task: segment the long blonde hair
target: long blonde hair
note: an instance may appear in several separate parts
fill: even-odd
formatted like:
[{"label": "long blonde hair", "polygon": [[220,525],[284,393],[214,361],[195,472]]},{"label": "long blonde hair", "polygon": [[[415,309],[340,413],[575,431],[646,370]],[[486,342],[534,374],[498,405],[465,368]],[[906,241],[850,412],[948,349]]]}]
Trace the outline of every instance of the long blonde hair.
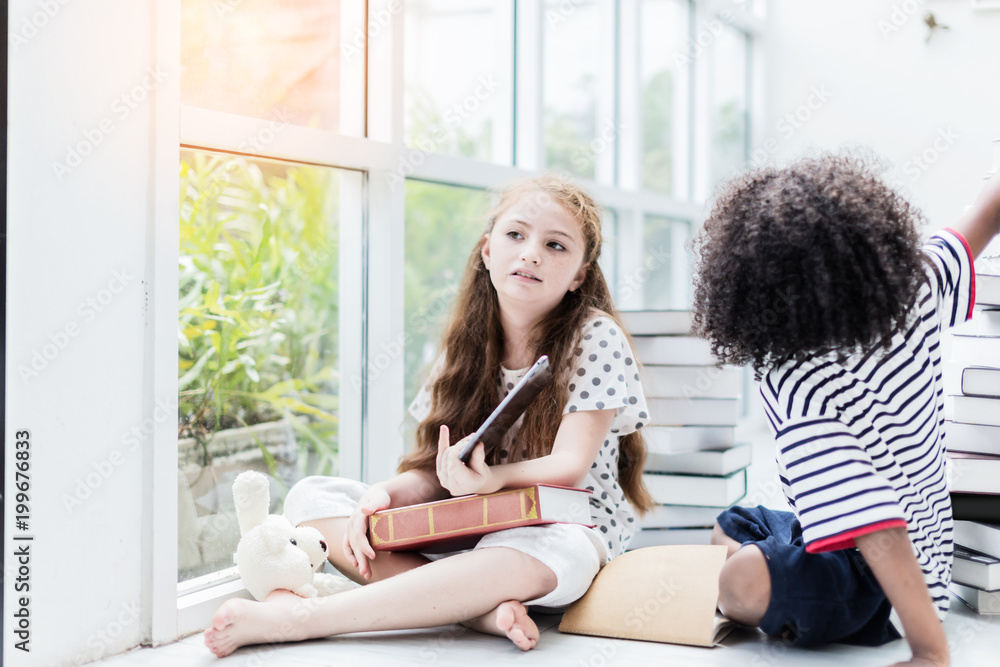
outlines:
[{"label": "long blonde hair", "polygon": [[[556,381],[549,384],[527,410],[504,464],[549,455],[569,396],[568,384],[573,350],[577,346],[583,325],[598,311],[620,321],[599,263],[602,241],[600,208],[588,194],[569,180],[552,174],[518,181],[500,193],[489,215],[486,234],[490,233],[497,219],[518,201],[554,201],[564,207],[580,225],[585,242],[584,263],[589,264],[584,281],[576,290],[566,293],[560,303],[535,327],[530,340],[535,355],[547,354]],[[417,446],[400,463],[399,472],[415,469],[434,472],[439,429],[442,424],[449,426],[452,444],[476,430],[500,401],[498,386],[505,345],[498,298],[481,255],[483,236],[474,248],[467,261],[455,309],[442,340],[446,360],[432,387],[431,412],[417,428]],[[619,482],[628,500],[641,514],[654,506],[641,475],[647,451],[640,431],[620,437],[618,462]],[[497,450],[486,459],[489,466],[501,463]]]}]

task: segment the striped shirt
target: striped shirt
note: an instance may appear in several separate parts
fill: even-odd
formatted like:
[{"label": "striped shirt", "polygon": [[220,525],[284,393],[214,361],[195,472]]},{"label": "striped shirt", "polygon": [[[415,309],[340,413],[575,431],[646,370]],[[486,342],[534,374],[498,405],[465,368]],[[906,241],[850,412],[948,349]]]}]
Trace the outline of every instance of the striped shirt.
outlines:
[{"label": "striped shirt", "polygon": [[921,288],[907,325],[893,336],[890,347],[838,360],[834,354],[787,362],[768,371],[760,385],[766,413],[776,436],[778,471],[784,493],[801,523],[807,551],[813,553],[854,547],[857,536],[893,527],[906,527],[939,617],[947,614],[953,543],[952,514],[945,468],[942,369],[940,346],[942,330],[969,319],[974,301],[975,275],[967,242],[953,230],[944,230],[931,237],[924,247],[927,280]]}]

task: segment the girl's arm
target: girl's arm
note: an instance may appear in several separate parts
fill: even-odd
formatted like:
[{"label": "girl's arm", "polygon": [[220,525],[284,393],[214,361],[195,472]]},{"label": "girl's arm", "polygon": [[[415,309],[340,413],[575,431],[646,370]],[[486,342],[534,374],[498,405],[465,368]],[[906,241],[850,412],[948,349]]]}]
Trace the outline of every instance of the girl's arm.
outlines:
[{"label": "girl's arm", "polygon": [[385,481],[375,484],[369,490],[377,487],[384,492],[390,499],[390,503],[387,507],[391,508],[421,503],[446,498],[450,495],[442,486],[434,473],[429,471],[409,470]]},{"label": "girl's arm", "polygon": [[976,258],[989,243],[1000,231],[1000,176],[995,175],[988,180],[980,192],[975,203],[952,227],[965,238],[969,246],[972,257]]},{"label": "girl's arm", "polygon": [[897,611],[913,655],[911,660],[897,665],[948,665],[950,660],[947,637],[937,615],[906,530],[900,527],[869,533],[855,538],[855,543],[892,605]]},{"label": "girl's arm", "polygon": [[492,493],[501,489],[543,483],[567,486],[578,486],[583,480],[600,451],[614,417],[615,409],[594,411],[577,411],[563,416],[550,454],[536,459],[492,466],[486,466],[483,444],[477,445],[468,467],[457,458],[461,446],[449,447],[447,427],[442,427],[437,464],[439,482],[453,495]]},{"label": "girl's arm", "polygon": [[366,580],[371,576],[371,569],[367,561],[377,557],[367,537],[367,520],[370,515],[379,510],[421,503],[448,497],[448,493],[440,484],[435,474],[418,470],[409,470],[390,479],[373,485],[366,490],[359,500],[353,512],[348,518],[347,528],[344,533],[343,550],[348,559]]}]

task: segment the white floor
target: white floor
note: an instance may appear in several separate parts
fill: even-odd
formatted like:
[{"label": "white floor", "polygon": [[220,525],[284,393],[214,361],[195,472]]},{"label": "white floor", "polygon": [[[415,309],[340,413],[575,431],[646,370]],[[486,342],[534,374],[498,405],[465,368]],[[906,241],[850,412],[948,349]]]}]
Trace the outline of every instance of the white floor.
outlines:
[{"label": "white floor", "polygon": [[[471,664],[564,665],[600,667],[607,665],[751,665],[755,667],[798,666],[883,666],[909,658],[908,648],[902,640],[875,649],[834,645],[815,650],[793,649],[755,632],[738,630],[725,639],[722,646],[711,649],[564,634],[557,631],[555,617],[535,617],[544,628],[538,647],[525,654],[516,649],[506,639],[484,635],[457,626],[421,631],[356,635],[291,644],[242,648],[220,662],[203,646],[201,636],[193,636],[164,647],[139,649],[101,662],[103,667],[175,667],[179,665],[220,665],[239,667],[347,665],[356,666],[466,666]],[[956,599],[944,624],[950,641],[953,667],[996,665],[1000,646],[1000,616],[979,616]]]},{"label": "white floor", "polygon": [[[754,631],[737,630],[714,649],[564,634],[557,631],[558,616],[535,616],[543,633],[537,648],[525,654],[516,649],[506,639],[484,635],[459,627],[392,633],[369,633],[299,643],[243,648],[220,663],[204,646],[200,634],[157,649],[142,648],[97,663],[104,667],[174,667],[178,665],[223,665],[237,667],[348,665],[355,667],[394,665],[446,667],[471,664],[570,665],[577,667],[599,667],[629,664],[775,667],[779,665],[810,666],[883,666],[909,658],[909,650],[902,640],[875,649],[834,645],[815,650],[794,649]],[[953,667],[977,667],[1000,664],[1000,615],[980,616],[954,598],[945,625],[951,647]],[[740,439],[754,443],[754,462],[750,470],[747,498],[757,504],[787,509],[777,484],[770,435],[764,431],[744,429]]]}]

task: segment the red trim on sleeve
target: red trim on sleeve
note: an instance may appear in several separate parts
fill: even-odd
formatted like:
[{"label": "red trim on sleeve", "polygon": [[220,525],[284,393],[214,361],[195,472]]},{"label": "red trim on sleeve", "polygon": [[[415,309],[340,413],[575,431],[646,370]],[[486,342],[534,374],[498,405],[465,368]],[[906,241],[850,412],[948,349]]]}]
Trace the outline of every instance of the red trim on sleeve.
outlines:
[{"label": "red trim on sleeve", "polygon": [[838,535],[827,537],[810,543],[805,547],[808,553],[819,553],[856,547],[855,538],[870,533],[897,527],[907,527],[906,521],[901,519],[890,519],[847,531]]},{"label": "red trim on sleeve", "polygon": [[966,318],[967,321],[973,317],[974,307],[976,300],[976,276],[974,263],[974,259],[967,241],[962,234],[950,228],[944,229],[956,236],[962,243],[966,251],[969,258],[971,278],[970,282],[971,288],[969,308]]}]

